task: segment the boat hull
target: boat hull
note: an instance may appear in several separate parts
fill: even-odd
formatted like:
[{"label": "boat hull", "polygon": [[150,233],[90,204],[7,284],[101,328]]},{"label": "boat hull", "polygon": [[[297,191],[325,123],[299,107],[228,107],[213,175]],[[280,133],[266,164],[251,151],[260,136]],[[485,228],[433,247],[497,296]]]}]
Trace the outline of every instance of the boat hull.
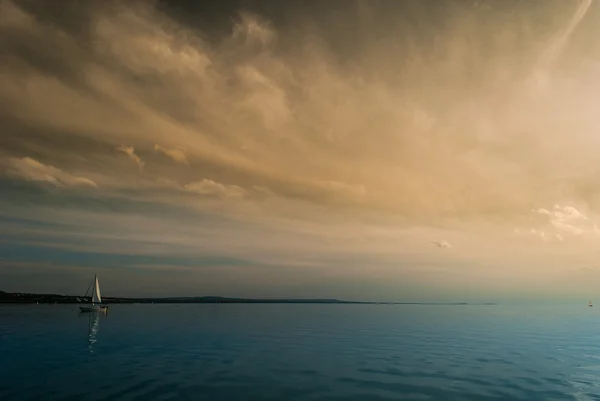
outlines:
[{"label": "boat hull", "polygon": [[106,312],[107,310],[107,306],[102,305],[100,306],[79,306],[80,312]]}]

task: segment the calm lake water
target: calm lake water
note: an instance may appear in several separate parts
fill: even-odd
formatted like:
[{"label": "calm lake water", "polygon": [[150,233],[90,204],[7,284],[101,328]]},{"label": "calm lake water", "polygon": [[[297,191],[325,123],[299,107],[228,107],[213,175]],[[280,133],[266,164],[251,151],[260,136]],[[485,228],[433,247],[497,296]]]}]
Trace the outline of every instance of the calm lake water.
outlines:
[{"label": "calm lake water", "polygon": [[600,312],[584,305],[557,307],[374,305],[253,305],[248,304],[148,305],[111,305],[108,315],[78,314],[76,305],[38,305],[0,306],[0,400],[228,400],[334,400],[338,401],[429,400],[561,400],[600,400]]}]

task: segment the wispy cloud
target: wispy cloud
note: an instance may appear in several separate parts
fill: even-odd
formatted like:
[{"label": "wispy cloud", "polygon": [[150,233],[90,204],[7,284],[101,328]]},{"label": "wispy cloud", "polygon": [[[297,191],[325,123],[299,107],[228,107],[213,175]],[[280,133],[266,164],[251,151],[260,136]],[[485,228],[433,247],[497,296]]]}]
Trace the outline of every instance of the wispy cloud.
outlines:
[{"label": "wispy cloud", "polygon": [[534,210],[535,213],[542,215],[547,216],[550,224],[560,233],[573,235],[594,234],[600,233],[596,223],[592,222],[589,218],[572,206],[566,206],[554,205],[554,207],[550,210],[542,208]]},{"label": "wispy cloud", "polygon": [[440,240],[436,241],[433,241],[431,242],[437,246],[437,247],[442,248],[452,248],[452,246],[448,241],[444,240]]},{"label": "wispy cloud", "polygon": [[515,228],[514,233],[520,236],[528,236],[540,239],[544,241],[557,241],[562,242],[566,239],[582,239],[600,234],[597,224],[590,218],[573,206],[565,206],[555,205],[551,208],[538,208],[531,211],[536,217],[529,223],[534,226],[527,229]]},{"label": "wispy cloud", "polygon": [[156,144],[154,146],[154,150],[161,153],[175,161],[182,164],[189,165],[185,152],[181,149],[175,148],[171,149],[171,148],[168,149]]},{"label": "wispy cloud", "polygon": [[204,179],[201,181],[188,183],[184,187],[185,191],[193,192],[202,195],[212,195],[221,197],[234,198],[242,197],[246,194],[246,190],[241,187],[234,185],[225,185],[208,179]]},{"label": "wispy cloud", "polygon": [[547,84],[548,74],[548,70],[551,69],[558,59],[561,54],[565,49],[570,38],[583,19],[586,15],[589,9],[592,4],[592,0],[580,0],[578,6],[574,8],[574,11],[571,17],[565,25],[559,31],[550,42],[544,52],[543,51],[539,60],[538,71],[538,84],[545,85]]},{"label": "wispy cloud", "polygon": [[11,176],[20,178],[29,181],[46,182],[58,187],[70,187],[77,186],[92,187],[96,188],[97,186],[95,182],[87,178],[74,175],[52,166],[46,165],[28,157],[21,158],[10,158],[6,160],[6,172]]},{"label": "wispy cloud", "polygon": [[135,152],[134,148],[135,147],[122,145],[117,148],[117,151],[122,152],[129,156],[130,159],[138,165],[140,169],[143,169],[144,165],[144,163],[141,159]]}]

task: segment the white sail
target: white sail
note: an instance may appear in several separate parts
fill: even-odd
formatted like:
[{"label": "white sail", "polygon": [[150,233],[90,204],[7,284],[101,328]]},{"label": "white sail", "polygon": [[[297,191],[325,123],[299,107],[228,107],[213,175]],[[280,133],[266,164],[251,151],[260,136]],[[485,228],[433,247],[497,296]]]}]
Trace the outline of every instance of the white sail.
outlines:
[{"label": "white sail", "polygon": [[99,286],[99,282],[97,276],[95,278],[95,282],[92,300],[92,303],[102,303],[100,290]]}]

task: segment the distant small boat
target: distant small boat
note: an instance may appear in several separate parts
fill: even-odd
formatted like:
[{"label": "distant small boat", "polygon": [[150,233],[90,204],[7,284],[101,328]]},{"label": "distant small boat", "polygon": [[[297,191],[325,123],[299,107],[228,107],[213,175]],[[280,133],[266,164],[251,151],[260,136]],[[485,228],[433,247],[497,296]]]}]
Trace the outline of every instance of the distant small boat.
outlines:
[{"label": "distant small boat", "polygon": [[591,299],[588,303],[589,308],[590,307],[594,307],[593,306]]},{"label": "distant small boat", "polygon": [[[108,307],[102,304],[100,289],[98,279],[96,274],[94,280],[90,286],[93,286],[92,295],[91,306],[80,306],[79,308],[81,312],[106,312]],[[89,286],[84,297],[87,297],[90,288]]]}]

